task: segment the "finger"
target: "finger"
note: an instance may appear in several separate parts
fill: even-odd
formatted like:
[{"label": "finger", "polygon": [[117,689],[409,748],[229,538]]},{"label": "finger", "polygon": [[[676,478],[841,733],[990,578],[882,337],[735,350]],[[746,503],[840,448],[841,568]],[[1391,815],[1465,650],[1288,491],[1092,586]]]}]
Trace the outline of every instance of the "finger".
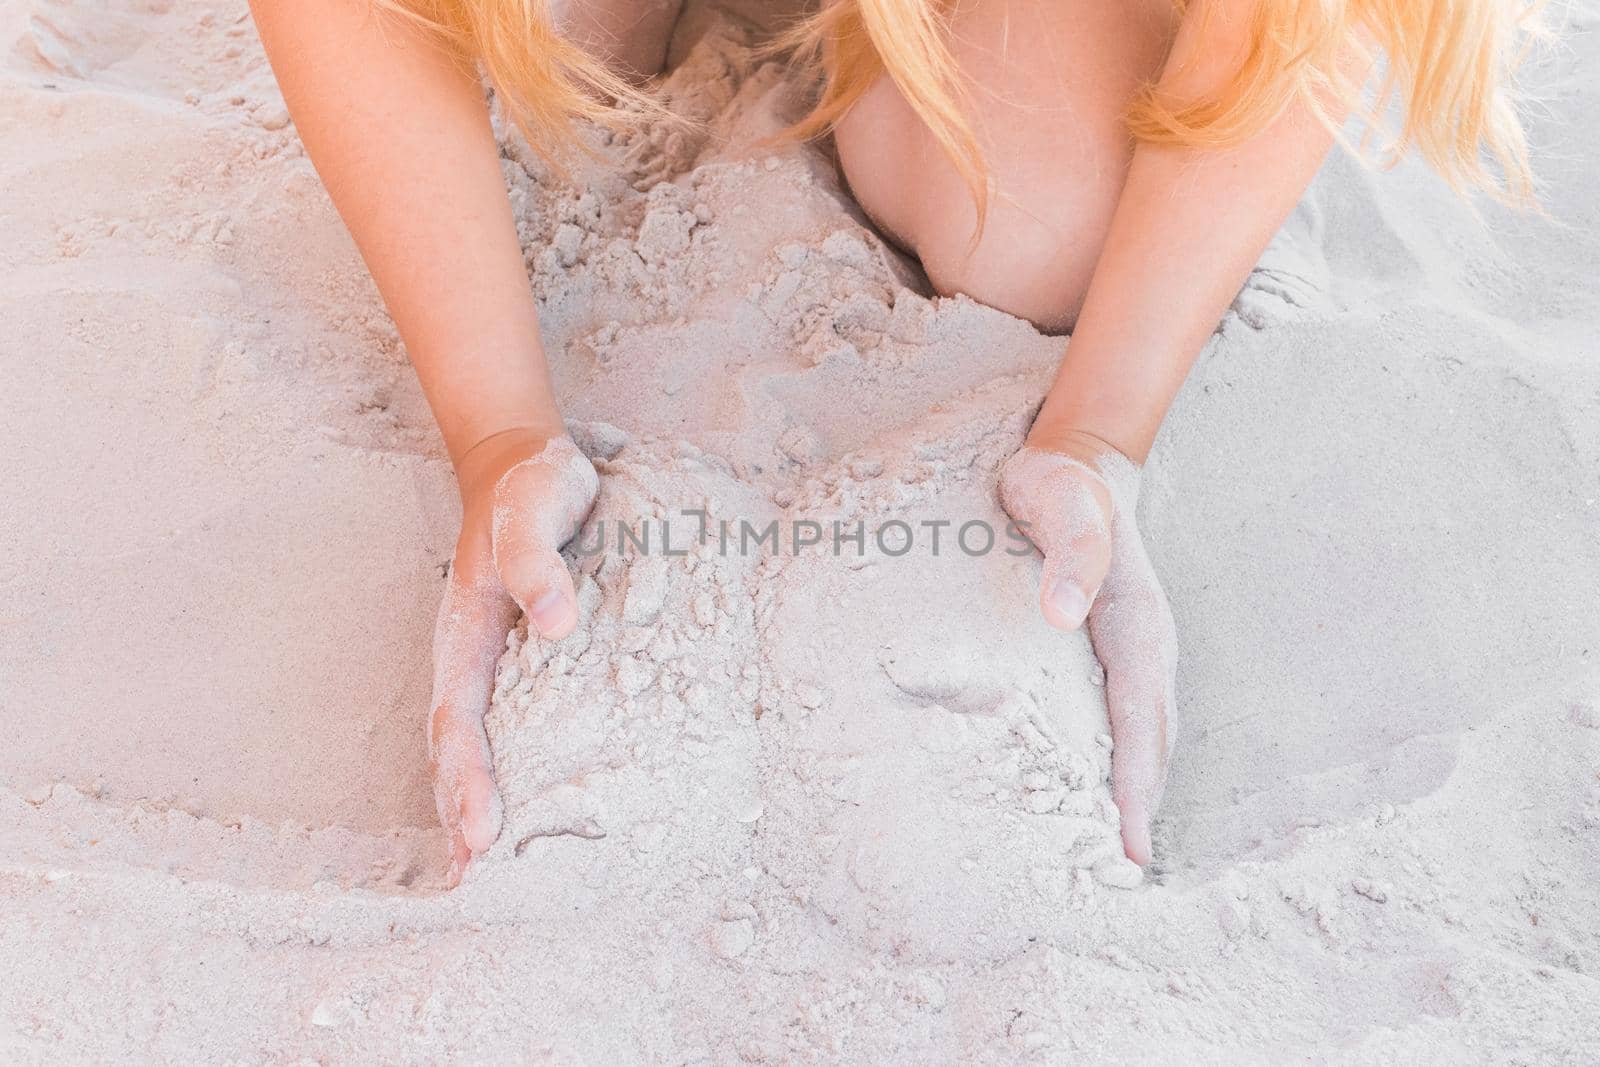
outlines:
[{"label": "finger", "polygon": [[577,625],[576,594],[570,574],[560,554],[544,545],[520,543],[516,538],[503,538],[498,542],[506,547],[496,552],[502,579],[538,634],[547,639],[555,640],[567,636]]},{"label": "finger", "polygon": [[1111,559],[1111,495],[1102,477],[1077,459],[1028,447],[1017,452],[1003,467],[1000,486],[1002,504],[1044,556],[1040,593],[1041,612],[1051,625],[1068,630],[1081,626],[1107,573]]},{"label": "finger", "polygon": [[492,551],[500,579],[539,635],[552,640],[566,636],[577,624],[576,598],[570,572],[559,550],[573,536],[592,506],[598,490],[598,478],[592,465],[568,438],[554,438],[547,445],[544,452],[511,468],[495,486]]},{"label": "finger", "polygon": [[449,832],[450,863],[446,883],[447,887],[452,889],[458,886],[472,857],[472,853],[459,830],[455,829]]},{"label": "finger", "polygon": [[1120,814],[1122,838],[1126,856],[1141,866],[1147,865],[1152,857],[1150,822],[1164,789],[1166,762],[1161,753],[1162,740],[1158,735],[1162,728],[1159,723],[1135,724],[1124,721],[1120,726],[1113,726],[1112,795]]},{"label": "finger", "polygon": [[[1150,821],[1159,806],[1167,776],[1169,698],[1158,651],[1152,647],[1119,645],[1116,653],[1101,653],[1106,672],[1107,705],[1113,740],[1111,794],[1121,814],[1122,833],[1127,856],[1143,866],[1151,859]],[[1096,641],[1097,651],[1104,644]]]},{"label": "finger", "polygon": [[503,819],[503,807],[493,779],[492,757],[480,712],[459,710],[448,702],[437,707],[433,716],[431,737],[435,769],[434,778],[436,803],[442,823],[451,835],[453,860],[462,861],[462,847],[466,849],[466,859],[486,851],[498,837]]},{"label": "finger", "polygon": [[1067,548],[1046,552],[1041,581],[1041,611],[1051,625],[1064,630],[1073,630],[1082,625],[1094,601],[1106,572],[1110,553],[1108,534],[1102,527],[1068,539]]},{"label": "finger", "polygon": [[487,559],[470,560],[459,550],[436,623],[434,643],[434,688],[428,732],[429,756],[433,771],[437,812],[451,842],[452,876],[457,878],[470,857],[487,849],[498,836],[502,819],[501,803],[494,785],[492,755],[482,724],[492,690],[496,666],[516,617],[516,607],[489,569]]},{"label": "finger", "polygon": [[1170,611],[1146,559],[1142,568],[1135,568],[1131,580],[1125,579],[1120,560],[1089,617],[1091,640],[1106,674],[1106,698],[1113,742],[1112,765],[1112,796],[1121,814],[1123,840],[1127,857],[1144,866],[1151,858],[1150,821],[1159,807],[1167,776],[1175,686],[1176,642]]}]

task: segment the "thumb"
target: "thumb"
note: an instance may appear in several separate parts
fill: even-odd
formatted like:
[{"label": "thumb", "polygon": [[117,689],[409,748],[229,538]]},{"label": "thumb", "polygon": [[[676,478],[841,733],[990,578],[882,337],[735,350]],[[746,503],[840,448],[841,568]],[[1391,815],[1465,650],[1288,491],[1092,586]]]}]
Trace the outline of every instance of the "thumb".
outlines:
[{"label": "thumb", "polygon": [[540,454],[515,465],[501,477],[495,488],[493,518],[493,556],[502,583],[542,638],[558,639],[570,633],[577,623],[576,597],[571,575],[559,549],[573,536],[592,507],[598,490],[598,478],[592,465],[567,437],[553,438]]},{"label": "thumb", "polygon": [[1060,454],[1025,446],[1006,463],[1000,485],[1003,506],[1044,556],[1040,595],[1041,609],[1048,623],[1059,628],[1071,630],[1081,626],[1109,568],[1111,556],[1111,494],[1101,476],[1079,460]]},{"label": "thumb", "polygon": [[495,556],[502,582],[541,637],[552,640],[564,637],[575,628],[577,621],[576,599],[573,583],[565,562],[556,550],[545,541],[511,535],[495,538]]}]

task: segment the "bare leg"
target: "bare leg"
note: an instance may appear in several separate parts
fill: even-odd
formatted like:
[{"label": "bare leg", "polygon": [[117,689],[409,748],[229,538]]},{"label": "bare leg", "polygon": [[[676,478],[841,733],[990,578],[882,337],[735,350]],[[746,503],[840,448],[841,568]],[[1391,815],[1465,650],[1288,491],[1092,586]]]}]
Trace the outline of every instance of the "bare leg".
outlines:
[{"label": "bare leg", "polygon": [[943,294],[963,293],[1052,330],[1069,330],[1077,317],[1125,179],[1134,147],[1121,119],[1139,88],[1159,74],[1177,24],[1170,0],[1135,0],[1113,4],[1088,0],[985,0],[963,5],[954,22],[954,52],[970,82],[974,124],[993,176],[991,203],[981,239],[972,244],[978,216],[965,182],[887,76],[841,122],[836,138],[841,164],[859,204],[882,228],[919,257],[933,286]]},{"label": "bare leg", "polygon": [[553,5],[555,20],[562,34],[621,72],[642,80],[660,72],[664,65],[671,36],[682,7],[682,0],[559,0]]}]

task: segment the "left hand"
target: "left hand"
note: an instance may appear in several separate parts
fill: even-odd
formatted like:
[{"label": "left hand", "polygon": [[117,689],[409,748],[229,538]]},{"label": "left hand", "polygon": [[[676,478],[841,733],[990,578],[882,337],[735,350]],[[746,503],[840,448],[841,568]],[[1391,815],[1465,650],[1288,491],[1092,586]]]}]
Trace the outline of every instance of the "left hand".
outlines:
[{"label": "left hand", "polygon": [[1126,856],[1143,866],[1151,860],[1150,823],[1164,789],[1170,752],[1176,665],[1176,636],[1170,608],[1144,547],[1134,518],[1141,468],[1112,446],[1087,434],[1069,433],[1023,447],[1002,468],[999,486],[1001,504],[1045,557],[1040,606],[1050,624],[1069,631],[1087,622],[1092,645],[1106,674],[1106,697],[1112,737],[1112,795],[1121,814],[1121,830]]}]

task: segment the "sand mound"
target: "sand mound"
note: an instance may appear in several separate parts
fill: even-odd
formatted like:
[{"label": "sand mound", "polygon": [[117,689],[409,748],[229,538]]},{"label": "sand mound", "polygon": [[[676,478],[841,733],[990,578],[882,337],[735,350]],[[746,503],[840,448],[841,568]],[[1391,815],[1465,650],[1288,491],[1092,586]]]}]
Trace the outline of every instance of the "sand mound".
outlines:
[{"label": "sand mound", "polygon": [[[449,895],[422,761],[429,632],[455,528],[448,472],[396,339],[285,118],[241,4],[86,6],[29,0],[0,11],[8,243],[0,249],[0,358],[9,382],[1,466],[0,701],[16,734],[0,757],[0,1053],[9,1063],[142,1057],[186,1061],[890,1062],[1594,1060],[1600,876],[1600,652],[1600,396],[1597,187],[1595,14],[1582,4],[1570,50],[1532,72],[1551,103],[1536,126],[1555,224],[1488,211],[1482,227],[1416,167],[1378,176],[1334,158],[1255,273],[1183,392],[1145,473],[1140,522],[1178,617],[1181,715],[1176,761],[1144,885],[1116,857],[1099,675],[1085,642],[1038,619],[1033,557],[961,550],[963,524],[1000,521],[992,485],[1050,380],[1063,342],[966,300],[932,300],[916,271],[864,226],[817,148],[763,145],[795,113],[802,87],[752,54],[758,26],[696,5],[679,34],[665,91],[702,124],[599,147],[617,162],[556,178],[507,133],[504,160],[564,409],[604,476],[599,508],[572,550],[586,625],[559,645],[511,634],[488,721],[508,808],[504,837]],[[721,551],[721,520],[790,531],[780,550]],[[618,526],[650,519],[654,551],[617,548]],[[815,523],[822,543],[793,550],[794,523]]]}]

